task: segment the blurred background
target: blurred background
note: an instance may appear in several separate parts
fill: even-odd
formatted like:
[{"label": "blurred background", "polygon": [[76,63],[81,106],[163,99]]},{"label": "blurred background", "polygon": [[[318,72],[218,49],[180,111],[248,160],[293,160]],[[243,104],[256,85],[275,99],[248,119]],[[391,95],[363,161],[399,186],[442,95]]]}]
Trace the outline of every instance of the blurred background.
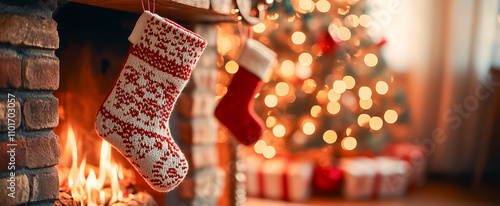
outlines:
[{"label": "blurred background", "polygon": [[[340,191],[348,199],[372,199],[375,193],[384,193],[384,183],[378,183],[375,173],[375,189],[366,193],[349,184],[362,184],[370,172],[397,170],[398,163],[383,163],[382,157],[398,157],[408,163],[408,180],[402,178],[400,184],[408,184],[410,188],[421,188],[426,175],[430,182],[421,193],[432,192],[429,196],[451,195],[446,198],[472,197],[471,202],[452,201],[441,204],[498,204],[496,197],[487,195],[499,193],[499,154],[496,149],[499,145],[498,100],[500,21],[498,1],[421,1],[404,0],[386,1],[376,0],[358,1],[352,0],[338,1],[282,0],[273,2],[267,10],[267,19],[247,31],[235,25],[222,25],[218,40],[219,52],[224,58],[217,94],[222,97],[232,74],[237,72],[238,66],[234,61],[245,38],[255,38],[277,52],[278,60],[260,93],[256,95],[255,109],[267,126],[264,136],[253,148],[246,148],[244,152],[248,167],[263,166],[255,171],[247,171],[247,181],[257,181],[256,185],[247,183],[247,192],[254,196],[283,198],[282,193],[272,194],[267,186],[282,161],[286,168],[305,159],[313,160],[312,190],[319,194]],[[455,190],[446,187],[433,191],[443,185],[432,183],[441,181],[461,185]],[[395,182],[390,192],[392,197],[404,197]],[[295,170],[297,174],[307,174],[307,163]],[[306,181],[293,186],[307,189]],[[415,204],[434,203],[423,201]],[[375,159],[374,163],[364,158]]]},{"label": "blurred background", "polygon": [[[277,58],[255,99],[253,108],[265,125],[264,137],[252,146],[241,146],[223,124],[216,127],[214,145],[198,150],[190,143],[181,147],[186,154],[203,154],[197,161],[204,162],[199,171],[205,171],[215,164],[218,169],[213,179],[196,179],[197,173],[191,171],[185,185],[165,195],[151,190],[116,151],[107,151],[114,157],[108,166],[116,164],[117,176],[129,185],[116,185],[125,194],[130,194],[125,188],[149,192],[159,205],[446,205],[497,205],[500,201],[500,149],[500,2],[496,0],[267,0],[264,20],[251,25],[239,16],[239,9],[232,6],[231,13],[237,21],[215,25],[216,34],[214,51],[207,50],[205,56],[213,61],[216,80],[207,118],[213,118],[211,112],[227,92],[233,76],[243,68],[236,62],[247,39],[254,38],[277,53]],[[62,137],[60,143],[64,148],[60,166],[71,165],[71,147],[66,146],[70,125],[74,130],[79,157],[88,156],[87,164],[98,165],[103,155],[101,142],[93,130],[94,113],[119,74],[130,44],[127,39],[139,14],[113,10],[63,1],[59,1],[59,7],[54,16],[57,22],[61,45],[56,54],[61,60],[61,87],[54,94],[60,101],[59,113],[61,124],[54,131]],[[186,133],[181,124],[189,120],[191,130],[197,121],[180,116],[170,120],[173,135],[182,138]],[[208,129],[198,133],[202,139],[208,139]],[[179,103],[175,109],[182,113],[187,104]],[[196,32],[197,25],[179,21]],[[190,90],[182,94],[193,98],[196,93]]]}]

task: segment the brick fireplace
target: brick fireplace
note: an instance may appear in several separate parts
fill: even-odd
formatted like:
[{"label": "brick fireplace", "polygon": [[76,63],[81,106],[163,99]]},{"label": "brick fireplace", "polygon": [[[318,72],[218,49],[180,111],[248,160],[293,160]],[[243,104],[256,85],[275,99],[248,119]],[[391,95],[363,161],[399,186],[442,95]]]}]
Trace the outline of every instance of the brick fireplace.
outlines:
[{"label": "brick fireplace", "polygon": [[58,113],[58,100],[51,93],[59,87],[59,60],[55,55],[55,51],[59,46],[59,40],[56,23],[52,18],[52,13],[56,8],[56,1],[13,1],[0,1],[0,147],[2,154],[0,158],[0,194],[5,195],[14,193],[15,198],[0,197],[0,205],[14,205],[27,203],[34,204],[53,203],[58,196],[58,174],[55,165],[59,163],[60,150],[57,136],[51,131],[59,124]]}]

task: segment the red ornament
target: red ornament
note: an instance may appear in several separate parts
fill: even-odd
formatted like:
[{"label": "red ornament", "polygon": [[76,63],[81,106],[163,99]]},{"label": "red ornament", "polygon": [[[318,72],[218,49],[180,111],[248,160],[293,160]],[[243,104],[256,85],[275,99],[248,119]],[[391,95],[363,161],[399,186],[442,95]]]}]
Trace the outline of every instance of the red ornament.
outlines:
[{"label": "red ornament", "polygon": [[325,32],[324,34],[319,37],[318,44],[320,45],[321,49],[321,51],[325,54],[330,54],[336,52],[339,48],[340,47],[339,45],[333,38],[330,34],[329,32]]},{"label": "red ornament", "polygon": [[376,45],[380,48],[386,44],[387,42],[386,38],[384,37],[382,37],[382,38],[378,44]]},{"label": "red ornament", "polygon": [[342,177],[343,175],[341,170],[336,166],[329,166],[325,167],[319,166],[315,169],[313,180],[313,183],[316,190],[322,193],[331,193],[336,191],[340,186],[342,181]]}]

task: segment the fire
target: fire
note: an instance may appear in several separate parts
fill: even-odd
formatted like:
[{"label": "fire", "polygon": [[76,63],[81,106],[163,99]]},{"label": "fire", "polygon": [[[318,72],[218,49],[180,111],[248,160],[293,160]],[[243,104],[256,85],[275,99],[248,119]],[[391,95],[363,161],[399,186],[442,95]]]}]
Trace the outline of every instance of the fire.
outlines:
[{"label": "fire", "polygon": [[[67,176],[62,178],[60,182],[60,187],[69,189],[74,200],[81,203],[89,206],[104,205],[108,202],[109,205],[115,202],[123,200],[125,190],[124,189],[120,182],[125,182],[126,177],[133,178],[133,172],[123,168],[123,167],[112,160],[111,153],[111,146],[107,141],[102,141],[100,155],[99,168],[93,169],[93,166],[87,164],[86,157],[83,158],[78,167],[78,153],[75,133],[71,125],[68,128],[67,137],[67,141],[62,155],[71,155],[71,166],[68,173],[68,168],[58,167],[60,174],[67,174]],[[98,170],[98,174],[94,172]],[[106,188],[110,186],[110,190]],[[109,202],[105,200],[108,198]]]}]

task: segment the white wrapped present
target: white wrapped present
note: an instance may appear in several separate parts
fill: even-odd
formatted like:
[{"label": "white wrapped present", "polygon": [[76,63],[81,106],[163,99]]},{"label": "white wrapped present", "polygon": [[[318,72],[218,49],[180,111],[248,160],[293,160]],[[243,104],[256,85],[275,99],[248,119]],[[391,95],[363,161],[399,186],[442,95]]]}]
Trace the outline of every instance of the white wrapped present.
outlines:
[{"label": "white wrapped present", "polygon": [[388,198],[401,196],[405,193],[408,182],[407,168],[408,167],[406,162],[398,159],[387,157],[377,157],[373,158],[359,157],[354,157],[352,158],[341,158],[339,167],[344,173],[344,177],[343,194],[345,198],[352,200],[376,198]]},{"label": "white wrapped present", "polygon": [[363,157],[355,157],[351,158],[341,158],[339,164],[339,168],[343,171],[344,175],[344,182],[342,188],[342,193],[346,199],[352,200],[363,199],[367,199],[371,198],[373,193],[375,181],[376,172],[375,165],[375,160]]},{"label": "white wrapped present", "polygon": [[405,194],[407,186],[409,181],[408,166],[407,162],[399,159],[388,157],[378,157],[374,159],[377,161],[378,170],[378,174],[380,174],[378,181],[379,188],[376,195],[380,198],[386,198],[399,197]]},{"label": "white wrapped present", "polygon": [[311,184],[314,167],[313,161],[308,160],[301,160],[278,157],[271,159],[264,159],[256,157],[250,157],[246,159],[247,194],[250,196],[278,199],[297,202],[305,201],[309,199],[311,190]]},{"label": "white wrapped present", "polygon": [[386,144],[382,151],[382,155],[387,156],[396,157],[406,161],[409,166],[408,172],[410,176],[408,185],[409,189],[414,189],[420,187],[424,185],[426,179],[426,175],[427,157],[428,156],[426,148],[422,146],[409,143],[395,143],[391,144]]}]

